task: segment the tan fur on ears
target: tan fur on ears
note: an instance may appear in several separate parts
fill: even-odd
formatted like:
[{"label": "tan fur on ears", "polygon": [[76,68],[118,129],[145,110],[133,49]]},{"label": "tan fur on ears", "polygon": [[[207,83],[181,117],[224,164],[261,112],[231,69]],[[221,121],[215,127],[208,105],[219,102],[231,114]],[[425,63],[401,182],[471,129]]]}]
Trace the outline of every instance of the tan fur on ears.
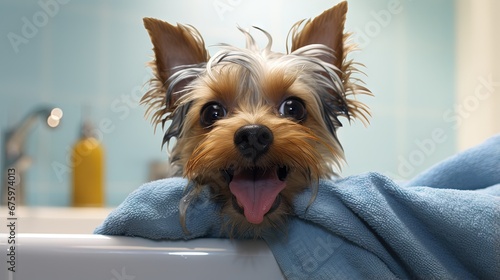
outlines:
[{"label": "tan fur on ears", "polygon": [[151,38],[154,47],[155,59],[158,74],[162,80],[166,81],[173,73],[172,68],[179,66],[197,64],[208,61],[208,55],[201,36],[193,36],[192,29],[187,26],[181,25],[174,26],[166,22],[151,18],[144,18],[144,24]]},{"label": "tan fur on ears", "polygon": [[292,52],[295,50],[307,45],[316,44],[322,44],[332,49],[334,53],[333,61],[326,61],[334,65],[340,70],[345,57],[344,44],[344,31],[343,33],[348,7],[347,2],[342,2],[325,11],[320,15],[313,19],[305,22],[299,22],[298,25],[302,25],[302,31],[293,34],[292,41]]},{"label": "tan fur on ears", "polygon": [[150,105],[146,114],[153,113],[152,122],[157,124],[163,121],[163,117],[175,109],[178,96],[167,96],[168,82],[170,77],[178,71],[178,67],[200,64],[208,61],[209,55],[205,47],[203,39],[197,30],[191,26],[178,24],[174,26],[166,22],[152,18],[144,18],[143,21],[152,41],[154,54],[154,59],[150,64],[155,76],[151,81],[151,88],[142,98],[141,102]]},{"label": "tan fur on ears", "polygon": [[[305,46],[315,44],[321,44],[329,48],[333,51],[332,56],[319,56],[320,59],[337,67],[339,71],[337,72],[345,91],[345,96],[355,96],[359,94],[363,94],[372,95],[370,91],[365,87],[361,81],[350,76],[354,73],[359,71],[356,66],[364,66],[346,58],[348,53],[355,49],[355,45],[346,43],[349,37],[349,33],[344,33],[344,29],[348,8],[348,4],[344,1],[327,10],[312,20],[303,20],[296,23],[290,31],[292,46],[291,50],[292,52]],[[366,126],[368,122],[369,111],[366,105],[354,99],[347,99],[348,113],[346,116],[349,120],[352,117],[360,119]]]}]

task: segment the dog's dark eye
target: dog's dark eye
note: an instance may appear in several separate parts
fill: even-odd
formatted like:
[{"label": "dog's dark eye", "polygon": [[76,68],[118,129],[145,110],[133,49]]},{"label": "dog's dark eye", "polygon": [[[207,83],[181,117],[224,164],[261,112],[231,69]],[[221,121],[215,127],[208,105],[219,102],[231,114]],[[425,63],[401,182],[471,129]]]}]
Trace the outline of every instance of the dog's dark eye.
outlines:
[{"label": "dog's dark eye", "polygon": [[304,103],[301,99],[293,97],[287,99],[280,104],[279,110],[280,116],[287,118],[291,118],[298,121],[305,119],[307,112]]},{"label": "dog's dark eye", "polygon": [[215,102],[211,102],[206,104],[205,104],[201,110],[200,121],[203,127],[208,127],[214,124],[216,121],[225,117],[227,113],[225,108],[220,104]]}]

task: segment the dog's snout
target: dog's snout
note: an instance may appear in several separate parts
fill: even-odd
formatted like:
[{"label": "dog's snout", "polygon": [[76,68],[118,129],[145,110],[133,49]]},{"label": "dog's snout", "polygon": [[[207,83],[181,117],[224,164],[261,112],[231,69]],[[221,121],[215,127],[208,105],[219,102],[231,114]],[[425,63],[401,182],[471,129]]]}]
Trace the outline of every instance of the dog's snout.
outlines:
[{"label": "dog's snout", "polygon": [[269,148],[273,141],[273,134],[271,130],[266,126],[253,124],[254,125],[246,125],[241,127],[235,132],[234,137],[234,142],[236,146],[243,156],[246,158],[253,160],[257,159],[257,157],[265,153]]}]

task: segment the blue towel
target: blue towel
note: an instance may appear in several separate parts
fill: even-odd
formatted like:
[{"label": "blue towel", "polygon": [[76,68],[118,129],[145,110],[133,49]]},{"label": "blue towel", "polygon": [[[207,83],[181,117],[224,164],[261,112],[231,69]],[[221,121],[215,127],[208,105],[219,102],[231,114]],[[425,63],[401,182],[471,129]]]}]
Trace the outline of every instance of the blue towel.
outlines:
[{"label": "blue towel", "polygon": [[[264,237],[287,279],[382,279],[409,278],[432,279],[499,279],[500,268],[500,134],[480,145],[457,155],[431,168],[404,185],[399,185],[390,179],[378,173],[369,173],[337,180],[321,180],[317,200],[308,208],[311,192],[306,191],[298,196],[294,202],[295,215],[290,217],[286,232]],[[188,181],[181,178],[171,178],[145,184],[134,192],[95,230],[96,234],[136,236],[153,239],[189,239],[201,237],[227,237],[222,228],[224,217],[219,216],[219,206],[208,199],[208,192],[203,192],[187,211],[186,223],[191,234],[185,235],[179,221],[178,205]]]}]

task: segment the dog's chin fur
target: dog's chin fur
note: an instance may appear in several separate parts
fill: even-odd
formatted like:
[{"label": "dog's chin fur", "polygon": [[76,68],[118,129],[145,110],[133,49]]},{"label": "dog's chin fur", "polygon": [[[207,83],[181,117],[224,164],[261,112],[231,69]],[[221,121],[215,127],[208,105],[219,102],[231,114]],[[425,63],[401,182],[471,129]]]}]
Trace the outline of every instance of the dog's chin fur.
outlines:
[{"label": "dog's chin fur", "polygon": [[[307,188],[313,188],[311,202],[314,199],[319,179],[334,176],[334,169],[340,169],[344,157],[342,148],[336,136],[336,129],[342,125],[337,117],[358,118],[365,122],[369,114],[366,106],[355,99],[356,94],[371,94],[350,75],[357,71],[354,63],[345,59],[352,46],[346,45],[347,36],[343,32],[347,3],[342,2],[313,20],[299,22],[293,26],[290,33],[292,45],[291,52],[287,54],[273,52],[271,35],[262,30],[270,40],[265,49],[259,49],[249,33],[242,30],[247,42],[246,49],[222,44],[220,51],[210,59],[205,49],[202,37],[194,27],[180,25],[174,26],[158,20],[146,18],[144,22],[154,45],[155,59],[151,64],[155,77],[151,81],[151,87],[142,100],[149,105],[147,113],[153,113],[152,121],[157,124],[169,125],[164,136],[164,145],[174,137],[177,141],[171,152],[171,161],[195,186],[186,194],[186,198],[196,197],[205,186],[210,189],[214,201],[221,204],[221,214],[226,222],[224,229],[232,236],[261,236],[272,230],[285,228],[287,217],[293,213],[293,202],[295,195]],[[278,173],[265,176],[276,178],[285,186],[277,196],[272,206],[259,223],[252,222],[244,215],[242,206],[230,189],[233,173],[258,172],[265,174]],[[266,151],[252,158],[243,155],[235,143],[235,132],[247,125],[266,126],[272,133],[273,138]],[[291,98],[299,100],[307,113],[299,119],[284,115],[279,106]],[[206,106],[215,102],[224,114],[208,125],[203,120],[203,111]],[[182,225],[191,199],[184,199],[180,207]]]}]

